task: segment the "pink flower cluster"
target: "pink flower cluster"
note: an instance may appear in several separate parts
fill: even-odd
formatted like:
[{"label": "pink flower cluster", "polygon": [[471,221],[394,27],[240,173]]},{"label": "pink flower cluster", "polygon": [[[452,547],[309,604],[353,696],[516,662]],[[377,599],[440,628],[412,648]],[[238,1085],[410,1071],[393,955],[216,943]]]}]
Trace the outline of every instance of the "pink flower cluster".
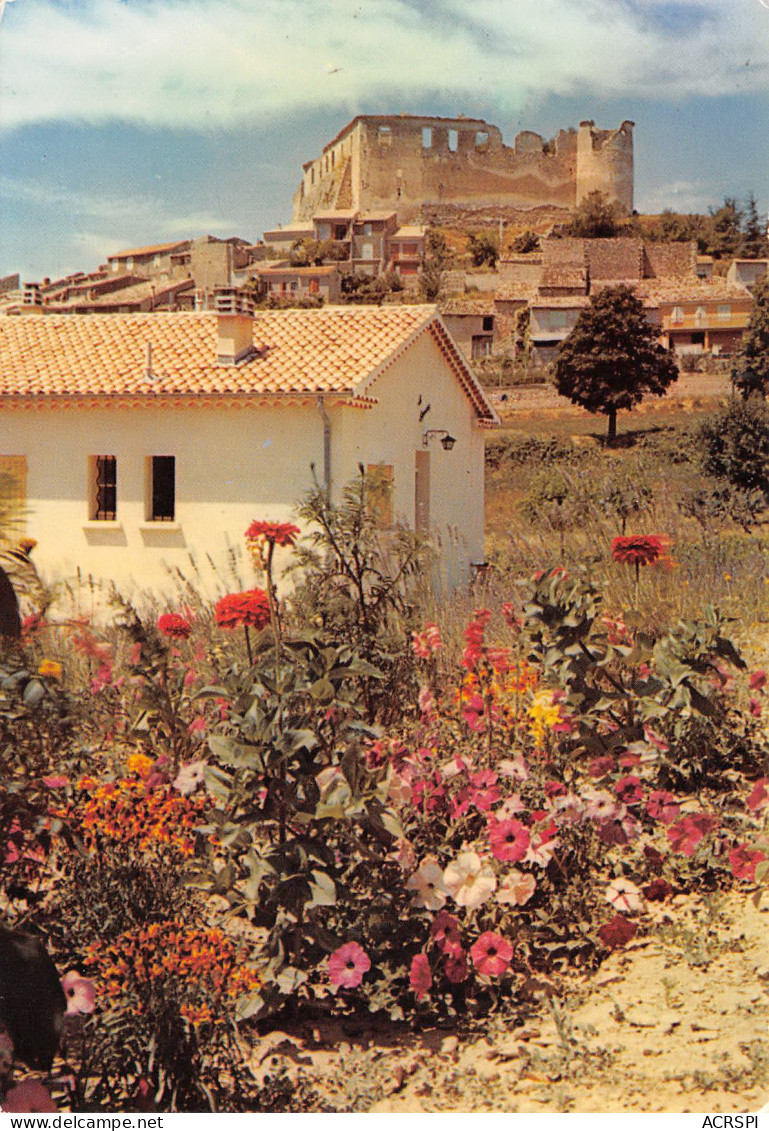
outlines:
[{"label": "pink flower cluster", "polygon": [[421,659],[429,659],[442,648],[442,640],[440,630],[436,623],[427,623],[421,632],[412,631],[412,647],[416,656]]}]

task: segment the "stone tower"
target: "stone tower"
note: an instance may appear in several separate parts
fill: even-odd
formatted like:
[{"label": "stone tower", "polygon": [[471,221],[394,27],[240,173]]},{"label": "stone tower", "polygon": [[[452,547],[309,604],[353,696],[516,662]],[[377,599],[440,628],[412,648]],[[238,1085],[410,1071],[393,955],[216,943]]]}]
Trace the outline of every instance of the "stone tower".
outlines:
[{"label": "stone tower", "polygon": [[597,130],[592,119],[580,123],[577,140],[576,175],[576,202],[577,206],[590,192],[599,191],[618,203],[624,212],[629,213],[633,210],[633,121],[625,120],[617,130]]}]

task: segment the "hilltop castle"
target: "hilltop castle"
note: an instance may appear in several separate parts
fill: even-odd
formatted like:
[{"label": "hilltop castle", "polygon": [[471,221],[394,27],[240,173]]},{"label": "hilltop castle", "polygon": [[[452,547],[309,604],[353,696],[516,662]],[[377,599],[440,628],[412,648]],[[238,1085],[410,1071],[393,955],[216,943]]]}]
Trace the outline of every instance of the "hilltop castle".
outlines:
[{"label": "hilltop castle", "polygon": [[599,190],[629,213],[633,206],[633,121],[624,121],[617,130],[597,130],[591,120],[582,122],[578,130],[562,130],[549,142],[531,130],[517,134],[513,147],[505,146],[500,130],[482,119],[411,116],[359,116],[355,117],[324,148],[320,157],[305,163],[303,179],[293,199],[293,223],[307,221],[321,211],[373,212],[396,209],[399,223],[407,223],[450,208],[476,208],[483,205],[524,209],[545,205],[573,209],[590,191]]}]

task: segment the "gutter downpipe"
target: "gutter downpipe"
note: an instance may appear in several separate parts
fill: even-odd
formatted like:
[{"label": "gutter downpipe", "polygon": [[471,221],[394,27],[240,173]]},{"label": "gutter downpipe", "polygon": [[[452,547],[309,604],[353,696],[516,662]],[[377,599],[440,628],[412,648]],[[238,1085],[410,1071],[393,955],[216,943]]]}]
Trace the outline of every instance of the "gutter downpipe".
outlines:
[{"label": "gutter downpipe", "polygon": [[318,395],[317,404],[323,423],[323,489],[330,503],[331,483],[331,423],[325,405],[324,398]]}]

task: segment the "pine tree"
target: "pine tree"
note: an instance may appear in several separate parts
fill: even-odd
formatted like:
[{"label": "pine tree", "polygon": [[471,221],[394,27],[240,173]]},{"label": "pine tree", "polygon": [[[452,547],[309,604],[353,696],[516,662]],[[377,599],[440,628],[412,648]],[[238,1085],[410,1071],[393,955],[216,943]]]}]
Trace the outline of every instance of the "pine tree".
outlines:
[{"label": "pine tree", "polygon": [[679,376],[673,355],[658,342],[656,332],[646,318],[642,304],[632,288],[621,285],[605,288],[591,298],[589,307],[582,311],[572,332],[560,347],[554,370],[554,378],[559,393],[591,412],[605,414],[608,418],[608,441],[616,437],[616,417],[619,410],[630,409],[648,395],[661,395]]},{"label": "pine tree", "polygon": [[765,227],[759,219],[755,197],[751,192],[745,210],[743,224],[743,236],[740,251],[743,256],[751,258],[763,258],[769,255],[769,244]]},{"label": "pine tree", "polygon": [[732,372],[732,380],[745,400],[752,394],[769,395],[769,280],[766,276],[753,288],[754,304],[740,350],[735,359]]}]

